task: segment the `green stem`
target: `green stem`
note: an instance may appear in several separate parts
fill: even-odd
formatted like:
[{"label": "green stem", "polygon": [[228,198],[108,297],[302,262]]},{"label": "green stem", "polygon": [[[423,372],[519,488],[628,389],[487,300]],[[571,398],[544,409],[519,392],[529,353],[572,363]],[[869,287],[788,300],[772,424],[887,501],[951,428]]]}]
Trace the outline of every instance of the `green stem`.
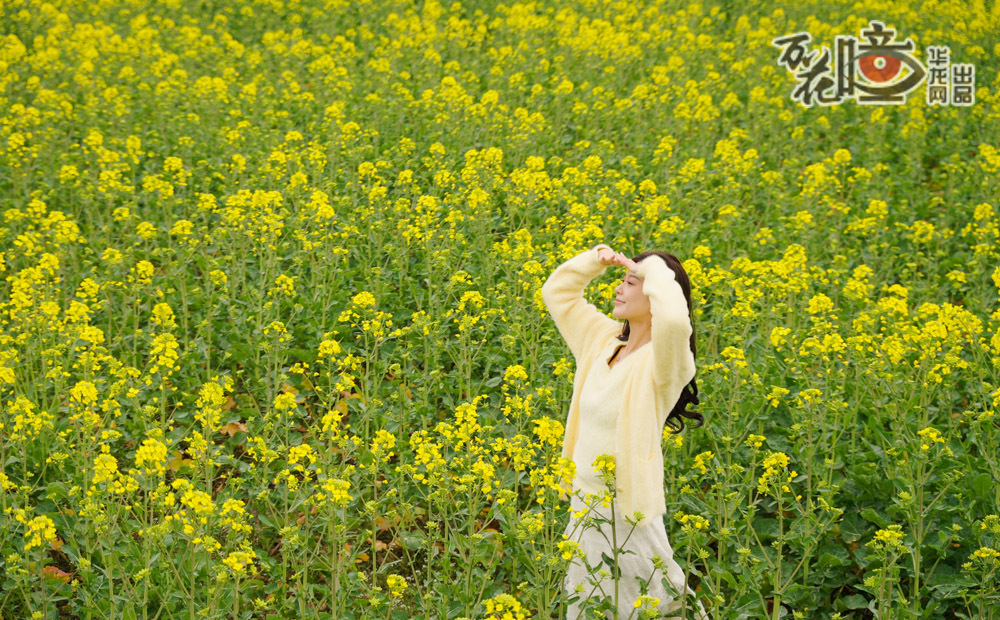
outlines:
[{"label": "green stem", "polygon": [[777,506],[779,525],[778,540],[776,546],[777,552],[775,578],[773,583],[775,588],[772,613],[772,620],[778,620],[782,595],[782,567],[784,530],[783,526],[782,493],[778,485],[777,496]]},{"label": "green stem", "polygon": [[371,550],[372,572],[371,578],[373,588],[376,584],[377,566],[376,560],[378,527],[377,525],[378,513],[378,497],[377,493],[378,483],[377,457],[373,463],[373,482],[372,486],[374,514],[372,516],[372,539]]},{"label": "green stem", "polygon": [[619,551],[617,543],[617,527],[615,504],[616,506],[616,498],[613,498],[611,505],[611,519],[612,541],[612,547],[614,558],[614,589],[615,593],[614,598],[614,618],[617,620],[619,614],[618,610],[619,598]]},{"label": "green stem", "polygon": [[[691,564],[692,544],[688,544],[685,562],[685,577],[682,591],[679,593],[682,602],[681,615],[682,620],[686,619],[687,605],[688,571]],[[689,542],[693,543],[693,539]]]}]

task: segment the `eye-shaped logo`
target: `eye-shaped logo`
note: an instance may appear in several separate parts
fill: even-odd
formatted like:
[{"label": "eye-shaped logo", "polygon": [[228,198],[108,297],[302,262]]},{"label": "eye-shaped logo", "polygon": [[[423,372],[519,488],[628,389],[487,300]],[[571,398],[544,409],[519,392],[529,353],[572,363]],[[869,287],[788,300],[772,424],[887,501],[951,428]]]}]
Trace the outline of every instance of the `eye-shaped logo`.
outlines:
[{"label": "eye-shaped logo", "polygon": [[884,54],[869,54],[858,59],[858,66],[862,75],[870,81],[874,83],[882,83],[890,81],[898,74],[902,64],[899,58]]},{"label": "eye-shaped logo", "polygon": [[915,44],[912,38],[896,41],[897,31],[878,20],[870,20],[866,28],[861,29],[859,38],[849,35],[837,35],[834,39],[833,54],[828,46],[810,49],[811,33],[797,32],[772,39],[771,44],[781,50],[776,62],[793,74],[797,83],[790,96],[807,108],[816,105],[830,105],[853,99],[859,104],[902,104],[907,101],[905,96],[929,76],[927,95],[928,105],[972,105],[975,99],[975,67],[970,64],[952,64],[947,46],[931,46],[927,48],[926,64],[914,56]]},{"label": "eye-shaped logo", "polygon": [[[890,49],[882,49],[877,51],[862,55],[856,57],[858,71],[863,80],[857,80],[855,86],[868,93],[875,95],[892,95],[907,92],[916,86],[926,76],[926,71],[920,62],[911,55]],[[905,64],[909,72],[902,79],[898,79]]]}]

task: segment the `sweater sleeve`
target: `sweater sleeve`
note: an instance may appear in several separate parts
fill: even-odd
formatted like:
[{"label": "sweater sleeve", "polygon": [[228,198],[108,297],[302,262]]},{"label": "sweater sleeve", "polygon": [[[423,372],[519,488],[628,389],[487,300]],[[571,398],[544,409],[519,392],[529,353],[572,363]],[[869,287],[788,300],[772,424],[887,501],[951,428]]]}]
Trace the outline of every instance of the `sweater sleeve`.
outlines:
[{"label": "sweater sleeve", "polygon": [[608,266],[601,263],[597,254],[600,248],[611,248],[605,244],[598,244],[592,248],[574,256],[557,267],[542,286],[542,297],[559,331],[577,360],[590,345],[594,338],[602,334],[605,329],[612,329],[620,325],[618,321],[602,313],[592,304],[587,302],[584,296],[584,290],[591,280],[604,273]]},{"label": "sweater sleeve", "polygon": [[655,384],[660,387],[673,385],[682,387],[692,380],[696,372],[694,356],[690,346],[690,338],[693,330],[685,297],[672,269],[661,259],[655,255],[638,262],[635,271],[643,279],[643,293],[649,298],[651,317],[651,336],[653,359],[653,376]]}]

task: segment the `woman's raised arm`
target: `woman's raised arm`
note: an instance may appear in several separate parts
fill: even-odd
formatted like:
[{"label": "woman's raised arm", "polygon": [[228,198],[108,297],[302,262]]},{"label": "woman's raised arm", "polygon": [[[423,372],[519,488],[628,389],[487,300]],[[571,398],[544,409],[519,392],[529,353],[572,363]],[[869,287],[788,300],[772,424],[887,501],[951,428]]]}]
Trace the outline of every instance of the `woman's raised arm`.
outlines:
[{"label": "woman's raised arm", "polygon": [[685,297],[680,285],[676,280],[673,270],[658,256],[652,255],[637,263],[634,270],[643,280],[643,293],[649,298],[651,317],[651,338],[654,362],[653,373],[654,382],[659,386],[678,385],[682,388],[694,378],[696,370],[694,356],[690,346],[690,338],[693,330]]},{"label": "woman's raised arm", "polygon": [[599,253],[600,248],[612,249],[605,244],[599,244],[566,261],[557,267],[542,286],[543,299],[559,331],[577,360],[589,346],[605,329],[612,330],[620,328],[619,322],[601,312],[592,304],[585,300],[584,291],[589,282],[604,272],[609,266],[601,263]]}]

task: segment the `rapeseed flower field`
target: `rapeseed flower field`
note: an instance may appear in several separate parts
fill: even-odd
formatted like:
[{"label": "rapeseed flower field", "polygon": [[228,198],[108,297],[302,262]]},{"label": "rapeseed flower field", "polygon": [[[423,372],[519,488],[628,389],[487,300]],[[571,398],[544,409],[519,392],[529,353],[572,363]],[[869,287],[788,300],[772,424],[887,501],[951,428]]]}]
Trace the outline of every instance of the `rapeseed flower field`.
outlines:
[{"label": "rapeseed flower field", "polygon": [[[0,618],[552,618],[564,615],[563,574],[576,549],[562,537],[570,506],[562,482],[572,471],[559,455],[575,365],[541,300],[540,286],[559,263],[603,241],[629,255],[656,248],[679,255],[692,280],[702,427],[664,435],[669,537],[700,601],[714,618],[1000,618],[1000,154],[999,5],[995,2],[705,2],[574,0],[568,2],[269,0],[195,1],[2,0],[0,12]],[[774,38],[807,30],[817,47],[858,31],[878,19],[917,46],[949,46],[953,62],[975,65],[975,103],[965,107],[928,105],[920,88],[902,105],[803,106],[791,99],[796,78],[778,64]],[[619,272],[608,270],[588,290],[588,299],[609,313]],[[656,606],[644,597],[634,618]]]}]

